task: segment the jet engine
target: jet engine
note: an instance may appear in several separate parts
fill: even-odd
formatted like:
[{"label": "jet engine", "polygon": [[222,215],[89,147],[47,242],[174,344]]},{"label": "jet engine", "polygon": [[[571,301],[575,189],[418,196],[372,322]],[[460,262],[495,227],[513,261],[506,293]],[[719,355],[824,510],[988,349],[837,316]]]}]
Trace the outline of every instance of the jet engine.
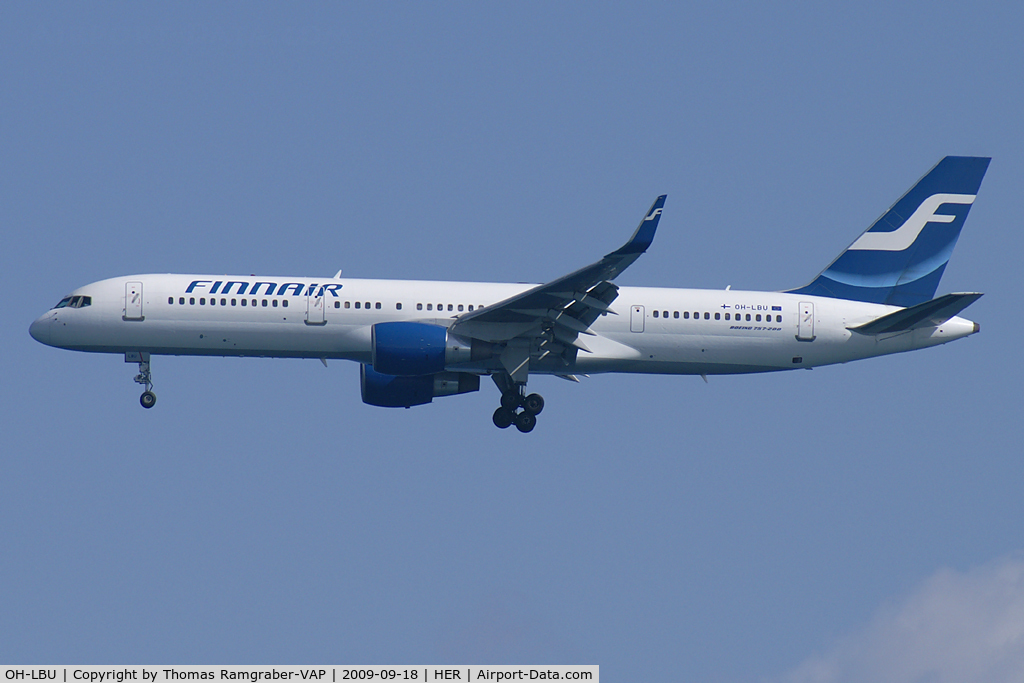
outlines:
[{"label": "jet engine", "polygon": [[430,403],[434,397],[445,396],[478,391],[480,387],[480,375],[469,373],[442,372],[415,376],[397,376],[378,372],[371,366],[362,363],[360,373],[361,393],[363,402],[371,405],[383,407],[408,407]]},{"label": "jet engine", "polygon": [[373,325],[371,331],[372,358],[371,363],[376,372],[384,375],[405,376],[424,376],[442,372],[448,366],[472,360],[472,342],[450,334],[445,326],[416,322],[386,322]]}]

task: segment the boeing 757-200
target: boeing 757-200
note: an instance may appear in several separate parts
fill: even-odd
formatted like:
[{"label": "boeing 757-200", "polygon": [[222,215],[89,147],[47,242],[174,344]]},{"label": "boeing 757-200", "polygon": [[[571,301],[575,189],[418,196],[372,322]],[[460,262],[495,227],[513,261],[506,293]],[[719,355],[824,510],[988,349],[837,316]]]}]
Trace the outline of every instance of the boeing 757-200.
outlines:
[{"label": "boeing 757-200", "polygon": [[72,350],[120,354],[140,368],[135,381],[146,386],[140,402],[147,409],[155,404],[150,362],[153,355],[253,356],[349,360],[360,363],[362,401],[374,406],[407,407],[429,403],[435,398],[479,390],[481,376],[489,375],[502,394],[492,420],[497,427],[532,431],[545,403],[540,395],[524,391],[530,374],[549,374],[576,381],[582,375],[613,372],[700,375],[754,373],[816,367],[938,345],[976,333],[980,326],[957,315],[982,295],[977,293],[934,294],[991,159],[987,157],[945,157],[808,285],[780,292],[620,287],[613,280],[651,246],[667,197],[658,197],[627,242],[595,263],[541,285],[458,282],[331,278],[154,274],[118,277],[89,284],[72,292],[30,326],[31,337],[47,345]]}]

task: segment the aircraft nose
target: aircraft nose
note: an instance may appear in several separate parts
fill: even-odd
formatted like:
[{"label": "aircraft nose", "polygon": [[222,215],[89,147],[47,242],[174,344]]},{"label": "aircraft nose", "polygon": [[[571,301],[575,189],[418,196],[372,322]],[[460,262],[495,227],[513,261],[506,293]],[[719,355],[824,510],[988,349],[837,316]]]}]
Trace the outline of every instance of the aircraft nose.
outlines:
[{"label": "aircraft nose", "polygon": [[52,318],[48,313],[35,320],[30,326],[29,333],[38,342],[48,345],[50,344],[50,334]]}]

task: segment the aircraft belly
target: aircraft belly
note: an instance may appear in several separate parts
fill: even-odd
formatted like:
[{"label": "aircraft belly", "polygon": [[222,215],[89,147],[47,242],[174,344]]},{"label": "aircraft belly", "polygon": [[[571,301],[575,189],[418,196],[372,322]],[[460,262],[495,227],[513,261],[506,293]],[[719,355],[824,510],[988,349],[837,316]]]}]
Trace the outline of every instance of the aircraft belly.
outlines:
[{"label": "aircraft belly", "polygon": [[638,341],[636,336],[622,336],[618,340],[634,342],[633,353],[629,356],[607,357],[596,352],[592,355],[579,353],[574,370],[582,373],[623,372],[665,374],[729,374],[786,370],[793,368],[791,349],[784,339],[764,336],[740,336],[736,334],[711,335],[691,334],[646,334]]},{"label": "aircraft belly", "polygon": [[84,336],[67,347],[83,351],[118,352],[141,350],[164,355],[206,355],[329,358],[341,358],[368,362],[370,355],[369,327],[336,324],[320,326],[305,325],[301,322],[266,322],[174,321],[150,319],[140,323],[125,323],[102,337]]}]

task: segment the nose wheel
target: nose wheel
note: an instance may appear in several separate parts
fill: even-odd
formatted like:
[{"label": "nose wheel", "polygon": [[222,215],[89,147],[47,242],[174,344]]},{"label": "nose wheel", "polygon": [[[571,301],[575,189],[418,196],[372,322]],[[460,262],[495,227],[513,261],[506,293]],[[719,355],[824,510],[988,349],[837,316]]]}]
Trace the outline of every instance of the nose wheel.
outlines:
[{"label": "nose wheel", "polygon": [[126,362],[138,361],[138,365],[139,373],[135,376],[134,381],[145,386],[145,390],[140,397],[140,403],[143,408],[150,409],[156,404],[156,395],[152,390],[153,386],[149,358],[149,353],[126,354]]}]

